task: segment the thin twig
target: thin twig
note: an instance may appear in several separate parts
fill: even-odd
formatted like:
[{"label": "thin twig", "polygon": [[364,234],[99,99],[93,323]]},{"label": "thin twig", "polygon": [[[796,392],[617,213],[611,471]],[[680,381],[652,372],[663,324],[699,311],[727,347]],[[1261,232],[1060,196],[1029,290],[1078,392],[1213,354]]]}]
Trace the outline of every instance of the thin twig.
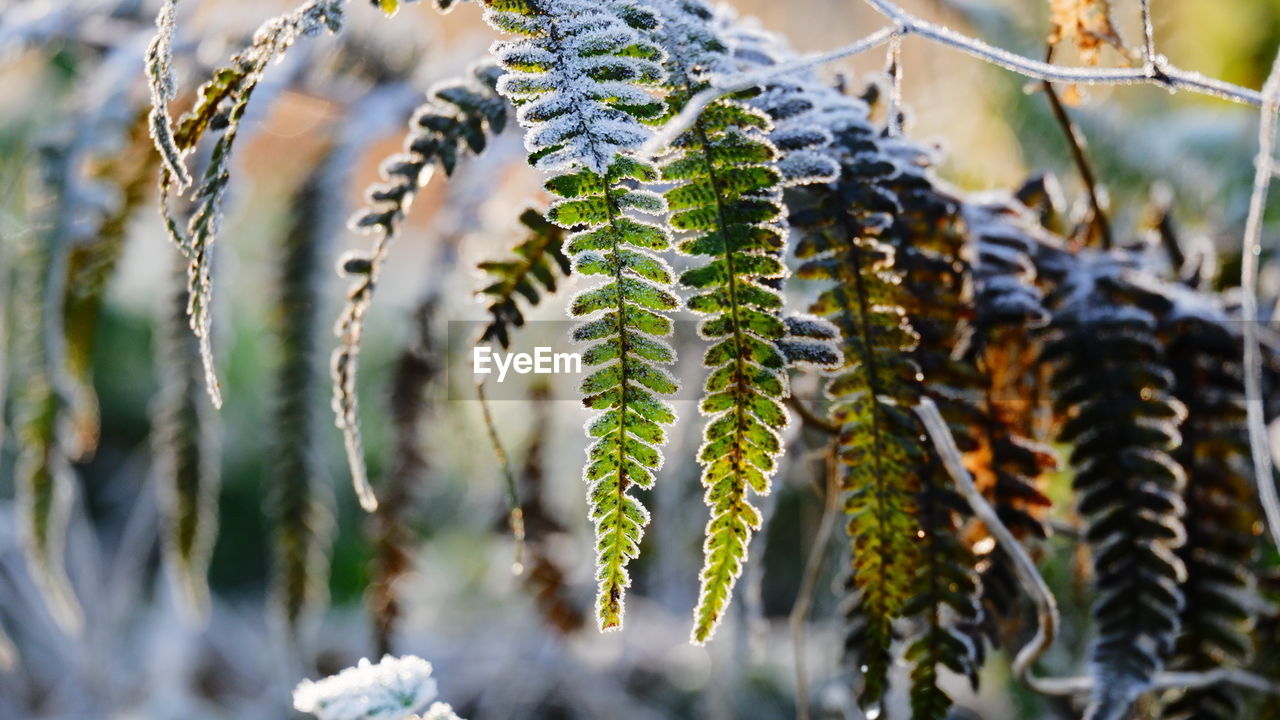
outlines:
[{"label": "thin twig", "polygon": [[[1110,224],[1102,204],[1098,190],[1096,176],[1084,150],[1087,143],[1078,126],[1072,121],[1051,82],[1043,81],[1042,87],[1054,117],[1062,129],[1068,144],[1070,152],[1086,189],[1092,209],[1091,225],[1097,228],[1102,242],[1102,247],[1108,250],[1112,248],[1113,242]],[[1051,43],[1046,52],[1046,63],[1052,59],[1054,47]]]},{"label": "thin twig", "polygon": [[890,135],[896,135],[901,134],[902,80],[901,57],[901,36],[895,35],[890,39],[890,48],[888,54],[888,71],[890,79],[890,89],[888,107],[887,129]]},{"label": "thin twig", "polygon": [[853,43],[825,53],[810,55],[789,63],[783,63],[753,72],[714,79],[712,86],[694,95],[677,115],[660,127],[652,138],[640,148],[639,153],[645,156],[654,156],[666,151],[681,134],[691,128],[706,107],[721,97],[767,83],[771,78],[804,70],[856,55],[875,48],[887,42],[897,34],[893,27],[884,27]]},{"label": "thin twig", "polygon": [[[1036,677],[1032,672],[1032,666],[1047,650],[1053,642],[1060,618],[1055,597],[1024,548],[1000,519],[996,511],[978,489],[963,462],[963,458],[945,421],[931,399],[923,398],[915,409],[947,470],[954,480],[956,488],[999,545],[1012,560],[1019,580],[1036,605],[1038,622],[1036,634],[1018,653],[1013,664],[1014,675],[1024,684],[1040,694],[1055,696],[1083,695],[1091,692],[1096,679],[1086,676],[1055,678]],[[1239,668],[1219,668],[1203,672],[1164,672],[1155,676],[1148,689],[1198,688],[1224,682],[1280,696],[1280,684]]]},{"label": "thin twig", "polygon": [[660,154],[682,133],[691,127],[704,108],[720,97],[766,83],[770,78],[818,66],[865,52],[901,36],[914,34],[956,49],[994,65],[1036,80],[1087,85],[1156,85],[1172,91],[1184,90],[1257,107],[1262,106],[1262,94],[1258,91],[1173,66],[1160,56],[1154,56],[1150,64],[1140,68],[1063,67],[1025,57],[912,15],[889,0],[865,0],[868,4],[891,20],[893,25],[882,28],[849,45],[754,72],[713,79],[712,86],[692,97],[681,112],[662,126],[639,151],[642,155],[653,156]]},{"label": "thin twig", "polygon": [[990,63],[1034,79],[1066,83],[1093,85],[1116,85],[1153,84],[1173,90],[1185,90],[1260,107],[1263,99],[1260,92],[1173,66],[1157,55],[1151,67],[1137,68],[1088,68],[1056,66],[1019,55],[914,16],[889,0],[865,0],[868,4],[891,20],[900,34],[915,34],[954,48]]},{"label": "thin twig", "polygon": [[1154,69],[1157,63],[1155,49],[1153,25],[1150,7],[1150,0],[1141,0],[1141,9],[1144,37],[1144,68],[1149,68]]},{"label": "thin twig", "polygon": [[514,474],[511,469],[506,451],[500,440],[485,394],[483,382],[477,384],[477,393],[488,435],[496,457],[504,475],[509,511],[509,523],[515,545],[512,570],[514,574],[521,575],[525,571],[523,562],[525,539],[525,532],[523,512],[519,497],[518,488]]},{"label": "thin twig", "polygon": [[1054,640],[1060,617],[1055,597],[1024,548],[1000,519],[997,512],[977,488],[970,473],[964,466],[962,456],[946,423],[932,400],[925,396],[915,408],[941,459],[954,480],[957,489],[971,507],[978,518],[1013,562],[1018,578],[1036,605],[1038,622],[1036,634],[1018,653],[1013,664],[1014,673],[1022,682],[1039,691],[1038,681],[1031,673],[1032,666],[1047,650]]},{"label": "thin twig", "polygon": [[826,486],[823,513],[806,562],[803,580],[789,616],[795,658],[796,702],[797,720],[810,720],[809,696],[809,687],[805,657],[806,629],[810,610],[826,557],[831,532],[839,504],[840,489],[837,453],[834,443],[826,455]]},{"label": "thin twig", "polygon": [[1278,53],[1264,87],[1264,100],[1260,117],[1259,148],[1255,160],[1255,176],[1242,247],[1241,287],[1247,420],[1254,471],[1261,502],[1273,542],[1280,547],[1280,503],[1272,470],[1261,388],[1262,365],[1259,341],[1257,290],[1262,229],[1268,194],[1274,173],[1276,107],[1280,97],[1280,53]]},{"label": "thin twig", "polygon": [[806,405],[797,397],[793,395],[787,398],[788,404],[795,409],[804,424],[827,434],[834,435],[839,435],[839,427],[833,423],[823,418]]}]

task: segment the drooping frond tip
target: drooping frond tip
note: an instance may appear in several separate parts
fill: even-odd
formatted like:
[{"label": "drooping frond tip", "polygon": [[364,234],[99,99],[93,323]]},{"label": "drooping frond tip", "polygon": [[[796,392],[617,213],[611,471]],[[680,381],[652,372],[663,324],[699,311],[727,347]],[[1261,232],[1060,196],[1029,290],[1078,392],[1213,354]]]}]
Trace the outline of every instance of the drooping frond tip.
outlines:
[{"label": "drooping frond tip", "polygon": [[599,412],[586,428],[592,440],[584,473],[596,534],[597,622],[602,631],[621,627],[630,560],[637,556],[648,513],[631,492],[633,487],[650,488],[662,460],[665,426],[675,421],[674,411],[662,397],[677,390],[674,379],[659,366],[675,361],[674,351],[663,339],[673,329],[667,313],[677,307],[671,270],[655,253],[668,249],[670,238],[661,227],[632,218],[633,213],[660,214],[667,209],[661,198],[636,186],[658,180],[655,168],[629,155],[651,135],[644,121],[659,116],[664,106],[647,91],[663,78],[663,51],[646,36],[661,23],[652,9],[632,0],[593,1],[487,0],[485,18],[492,26],[522,37],[494,47],[505,72],[497,88],[518,105],[531,165],[552,174],[546,188],[559,198],[548,211],[549,221],[575,230],[566,247],[575,274],[601,278],[570,301],[569,314],[582,320],[573,333],[574,340],[588,344],[582,362],[593,370],[581,385],[585,405]]},{"label": "drooping frond tip", "polygon": [[494,93],[497,69],[490,65],[479,65],[473,71],[473,80],[445,82],[432,90],[429,99],[413,115],[403,150],[387,159],[381,167],[382,181],[367,190],[367,206],[350,221],[354,228],[375,234],[374,248],[367,254],[350,254],[342,260],[339,273],[354,279],[335,329],[340,342],[331,359],[335,424],[342,431],[349,468],[361,507],[372,513],[378,505],[367,475],[358,418],[357,370],[364,324],[389,247],[420,188],[426,184],[437,166],[450,176],[465,153],[483,152],[490,136],[501,132],[506,122],[507,104]]}]

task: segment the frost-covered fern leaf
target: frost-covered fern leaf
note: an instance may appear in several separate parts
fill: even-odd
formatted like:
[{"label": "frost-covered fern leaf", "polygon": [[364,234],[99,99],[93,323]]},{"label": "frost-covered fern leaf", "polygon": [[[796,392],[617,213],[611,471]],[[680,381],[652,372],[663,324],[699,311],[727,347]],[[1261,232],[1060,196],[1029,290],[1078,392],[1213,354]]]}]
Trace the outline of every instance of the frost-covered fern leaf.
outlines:
[{"label": "frost-covered fern leaf", "polygon": [[836,369],[843,365],[843,355],[840,348],[841,338],[839,329],[827,320],[807,314],[793,313],[783,319],[786,331],[783,337],[777,344],[787,361],[789,367],[798,368]]},{"label": "frost-covered fern leaf", "polygon": [[[1187,482],[1182,496],[1189,511],[1185,517],[1186,541],[1177,553],[1186,567],[1186,578],[1181,587],[1185,600],[1180,617],[1181,631],[1167,665],[1173,671],[1211,671],[1220,667],[1240,667],[1250,659],[1254,645],[1248,633],[1259,600],[1255,588],[1257,502],[1253,488],[1246,427],[1239,330],[1215,298],[1177,284],[1155,287],[1163,302],[1158,306],[1159,334],[1167,346],[1166,355],[1174,380],[1172,394],[1187,406],[1187,418],[1181,427],[1182,441],[1172,456],[1186,471]],[[1223,683],[1167,693],[1162,718],[1176,719],[1228,720],[1247,716],[1239,688]]]},{"label": "frost-covered fern leaf", "polygon": [[[221,406],[221,394],[215,371],[211,340],[211,300],[210,252],[221,222],[223,201],[230,178],[230,156],[250,99],[271,62],[280,58],[299,39],[326,29],[335,33],[341,24],[343,0],[310,0],[290,13],[267,21],[255,32],[251,45],[213,73],[212,78],[199,89],[194,107],[182,117],[169,135],[166,102],[175,95],[169,57],[173,31],[174,2],[165,2],[158,19],[159,32],[147,56],[153,91],[152,134],[165,163],[161,171],[161,209],[170,236],[188,260],[188,311],[191,327],[201,344],[201,358],[205,369],[207,389],[215,406]],[[181,154],[190,153],[208,130],[219,133],[202,176],[192,191],[193,212],[184,230],[168,208],[168,198],[176,176],[179,192],[187,185]]]},{"label": "frost-covered fern leaf", "polygon": [[662,339],[672,331],[668,313],[677,307],[670,267],[653,253],[669,249],[670,241],[663,228],[631,218],[628,212],[661,213],[667,208],[659,197],[634,186],[658,180],[657,170],[629,154],[650,136],[643,121],[661,114],[662,106],[646,89],[662,79],[662,51],[645,36],[660,24],[657,15],[632,0],[486,0],[485,18],[492,26],[524,37],[495,45],[494,51],[506,71],[497,87],[519,107],[517,118],[527,130],[525,143],[532,165],[554,174],[546,188],[560,197],[547,214],[550,221],[567,228],[582,227],[569,238],[566,250],[573,258],[573,273],[602,279],[570,301],[569,314],[584,321],[572,332],[576,341],[590,343],[583,355],[584,365],[596,369],[583,381],[584,405],[601,412],[587,425],[592,442],[585,471],[591,516],[596,525],[597,621],[602,630],[621,627],[629,561],[637,556],[648,514],[630,490],[651,487],[662,458],[659,448],[666,442],[663,426],[674,421],[674,412],[661,396],[676,391],[676,383],[660,366],[674,361],[674,350]]},{"label": "frost-covered fern leaf", "polygon": [[[691,291],[687,307],[704,316],[698,332],[709,344],[704,361],[710,372],[699,408],[708,418],[698,458],[711,517],[706,530],[701,585],[692,634],[695,643],[707,642],[722,619],[747,556],[748,541],[761,524],[760,511],[750,503],[748,492],[767,494],[782,446],[779,433],[790,421],[782,402],[787,396],[786,357],[779,346],[787,331],[781,316],[782,298],[767,282],[787,274],[780,257],[786,238],[779,188],[783,179],[776,167],[777,152],[763,135],[771,127],[767,116],[738,101],[724,98],[709,105],[690,129],[676,139],[662,166],[662,178],[673,186],[664,194],[671,211],[670,225],[687,236],[678,249],[705,262],[681,275],[680,283]],[[659,35],[667,53],[669,111],[678,112],[689,98],[707,85],[705,74],[729,62],[727,48],[711,30],[709,7],[693,0],[655,3],[665,18]]]},{"label": "frost-covered fern leaf", "polygon": [[146,52],[146,69],[152,105],[148,118],[149,132],[165,165],[161,183],[162,188],[166,188],[175,180],[179,191],[190,185],[192,180],[182,158],[182,150],[177,146],[173,134],[173,125],[167,104],[177,96],[177,82],[172,64],[173,60],[172,46],[176,30],[176,13],[178,0],[164,0],[156,19],[157,32]]},{"label": "frost-covered fern leaf", "polygon": [[1184,562],[1174,553],[1184,543],[1184,471],[1168,454],[1180,444],[1179,425],[1187,414],[1184,405],[1171,395],[1176,380],[1167,369],[1164,350],[1154,333],[1154,316],[1125,299],[1136,291],[1126,278],[1130,263],[1127,255],[1084,250],[1072,255],[1062,253],[1041,261],[1041,273],[1057,281],[1049,302],[1054,315],[1041,360],[1054,365],[1052,380],[1055,410],[1064,419],[1056,440],[1073,446],[1070,456],[1079,511],[1087,523],[1085,537],[1093,551],[1096,599],[1092,608],[1098,635],[1092,653],[1095,687],[1087,716],[1093,720],[1112,720],[1125,717],[1132,702],[1144,692],[1173,650],[1185,597],[1178,587],[1185,575]]},{"label": "frost-covered fern leaf", "polygon": [[295,640],[307,612],[322,606],[328,597],[327,555],[332,531],[332,509],[319,466],[314,409],[322,388],[322,375],[316,362],[322,294],[321,289],[325,251],[337,223],[330,221],[347,176],[331,166],[349,160],[340,153],[332,151],[308,176],[294,197],[291,222],[277,249],[275,312],[278,324],[274,329],[278,354],[274,382],[273,446],[269,485],[270,511],[274,528],[272,597],[290,635]]},{"label": "frost-covered fern leaf", "polygon": [[185,263],[178,261],[174,266],[172,298],[162,320],[155,354],[160,376],[160,391],[154,406],[153,450],[155,461],[156,496],[163,529],[162,551],[168,576],[187,618],[201,624],[207,619],[209,607],[208,566],[218,526],[218,490],[220,475],[215,415],[207,403],[197,341],[187,326],[187,292],[185,282]]},{"label": "frost-covered fern leaf", "polygon": [[555,293],[558,275],[567,277],[571,268],[569,260],[564,251],[564,229],[548,221],[536,210],[529,208],[520,215],[520,222],[529,232],[528,236],[513,248],[515,258],[501,261],[486,261],[479,264],[478,268],[491,276],[493,282],[478,292],[490,299],[488,310],[492,318],[482,334],[482,341],[495,341],[505,349],[509,346],[511,327],[522,327],[525,319],[517,299],[522,297],[529,306],[535,306],[541,301],[541,293]]},{"label": "frost-covered fern leaf", "polygon": [[631,582],[625,566],[638,555],[642,530],[649,514],[630,492],[632,487],[650,488],[663,459],[660,449],[666,440],[664,426],[675,421],[674,411],[661,396],[676,392],[676,381],[659,366],[675,362],[674,351],[663,338],[673,330],[668,314],[680,304],[671,290],[672,270],[654,253],[670,247],[665,230],[624,215],[627,209],[661,212],[665,207],[658,196],[629,188],[624,180],[655,181],[658,173],[650,165],[620,156],[603,178],[586,169],[550,180],[547,188],[565,197],[552,206],[548,219],[564,226],[582,225],[589,228],[568,238],[568,250],[574,257],[574,274],[603,277],[603,281],[570,300],[569,315],[585,320],[573,330],[574,341],[590,343],[583,355],[584,366],[595,368],[581,384],[585,406],[601,411],[587,426],[588,435],[596,439],[589,448],[585,477],[590,486],[591,516],[596,525],[597,594],[596,613],[601,630],[621,626],[625,591]]},{"label": "frost-covered fern leaf", "polygon": [[642,122],[660,115],[663,106],[646,89],[662,80],[662,51],[645,36],[660,24],[657,15],[634,0],[485,0],[485,19],[494,27],[525,38],[496,44],[493,51],[506,72],[499,82],[499,91],[519,106],[518,120],[528,131],[524,140],[532,165],[547,172],[564,172],[580,166],[599,176],[605,175],[619,154],[635,150],[651,135]]},{"label": "frost-covered fern leaf", "polygon": [[340,341],[330,363],[334,387],[333,406],[336,425],[343,433],[352,478],[361,506],[372,512],[378,505],[368,481],[359,426],[357,387],[358,357],[364,324],[389,247],[420,188],[428,182],[437,166],[450,176],[465,153],[482,153],[490,135],[500,133],[506,124],[507,105],[494,91],[498,70],[489,64],[474,67],[472,80],[446,82],[435,87],[410,121],[403,151],[388,158],[381,167],[382,181],[367,190],[367,206],[352,219],[353,227],[375,235],[373,249],[367,254],[346,257],[340,271],[354,279],[335,329]]},{"label": "frost-covered fern leaf", "polygon": [[[866,122],[866,106],[858,102],[826,103],[817,101],[830,90],[808,71],[781,74],[770,79],[761,92],[747,101],[752,106],[766,112],[774,123],[768,137],[781,154],[777,164],[787,187],[833,182],[839,176],[840,167],[830,151],[833,135],[849,122]],[[798,58],[781,37],[761,30],[750,23],[739,19],[729,6],[722,5],[716,12],[715,26],[724,37],[731,51],[734,69],[740,72],[750,72],[793,61]]]}]

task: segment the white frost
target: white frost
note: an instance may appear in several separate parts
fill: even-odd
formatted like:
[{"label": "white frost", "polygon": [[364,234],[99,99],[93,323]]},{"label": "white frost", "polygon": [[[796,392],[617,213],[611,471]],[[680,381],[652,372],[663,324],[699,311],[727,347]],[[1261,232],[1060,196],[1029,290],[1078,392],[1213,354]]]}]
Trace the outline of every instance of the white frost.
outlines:
[{"label": "white frost", "polygon": [[[427,708],[437,695],[437,682],[431,677],[432,665],[419,657],[410,655],[398,658],[386,654],[376,665],[362,658],[356,666],[318,681],[304,680],[294,689],[294,709],[315,715],[320,720],[407,720]],[[446,705],[447,714],[438,714],[437,710],[442,704],[436,703],[425,717],[444,719],[455,717]]]}]

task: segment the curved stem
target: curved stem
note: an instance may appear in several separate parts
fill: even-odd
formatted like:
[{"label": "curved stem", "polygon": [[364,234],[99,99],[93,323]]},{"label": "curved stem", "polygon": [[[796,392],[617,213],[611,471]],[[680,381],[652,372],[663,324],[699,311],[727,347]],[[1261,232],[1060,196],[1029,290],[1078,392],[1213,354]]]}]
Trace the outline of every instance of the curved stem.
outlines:
[{"label": "curved stem", "polygon": [[1273,475],[1261,387],[1262,364],[1259,339],[1257,289],[1262,228],[1268,193],[1275,170],[1275,113],[1280,94],[1280,54],[1278,54],[1264,86],[1264,100],[1260,120],[1259,147],[1255,162],[1256,171],[1242,247],[1241,286],[1247,421],[1253,466],[1261,503],[1273,543],[1280,548],[1280,500]]}]

